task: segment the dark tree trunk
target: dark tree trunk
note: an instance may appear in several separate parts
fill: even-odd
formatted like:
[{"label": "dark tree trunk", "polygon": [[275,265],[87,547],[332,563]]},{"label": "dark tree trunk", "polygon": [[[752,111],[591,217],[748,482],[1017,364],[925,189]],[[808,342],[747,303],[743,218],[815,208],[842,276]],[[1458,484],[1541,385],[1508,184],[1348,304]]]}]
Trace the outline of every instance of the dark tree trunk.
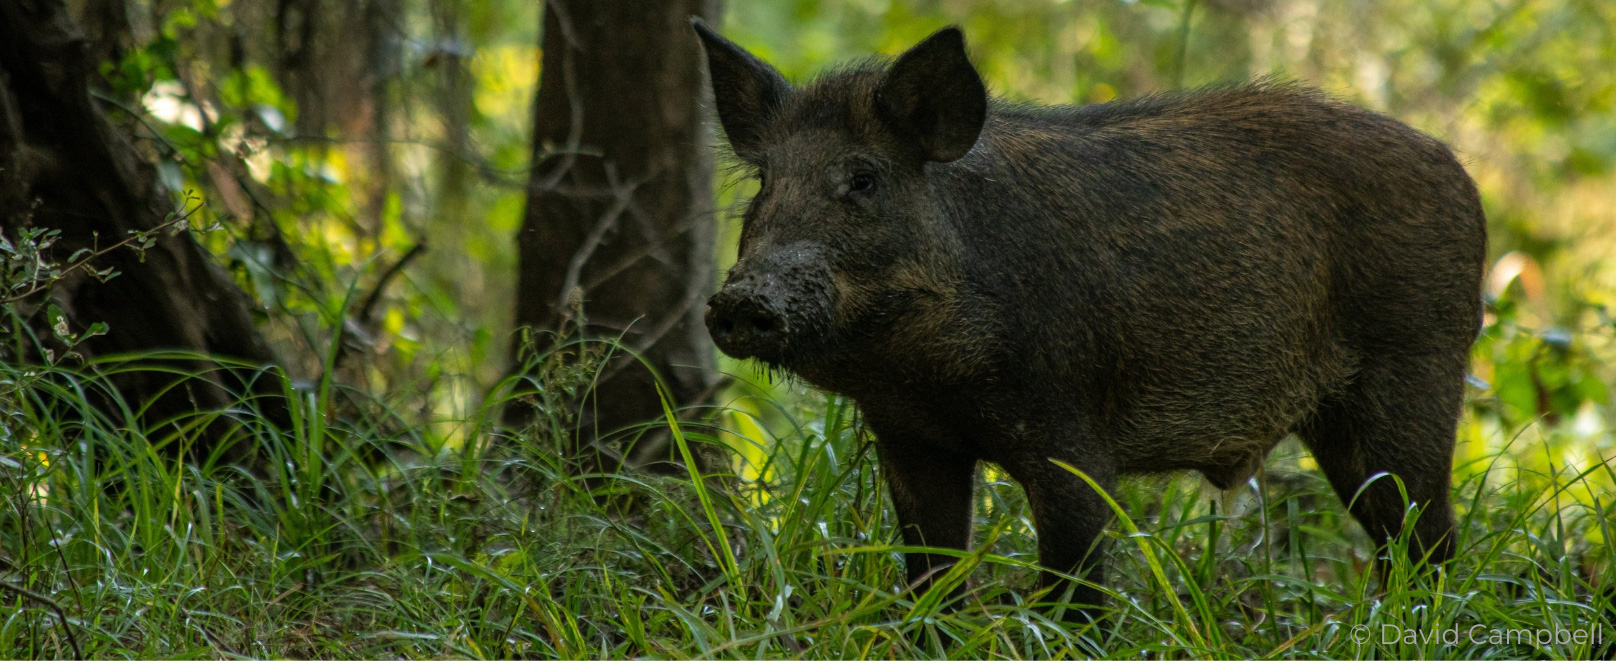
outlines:
[{"label": "dark tree trunk", "polygon": [[299,137],[322,137],[326,126],[326,95],[320,80],[322,72],[320,68],[322,52],[319,36],[324,18],[320,0],[277,0],[274,16],[275,52],[278,56],[275,71],[282,88],[291,95],[297,110],[295,129]]},{"label": "dark tree trunk", "polygon": [[[98,71],[88,41],[72,22],[62,0],[6,0],[0,3],[0,226],[10,238],[26,226],[61,230],[55,259],[64,263],[75,250],[108,246],[138,231],[160,227],[176,207],[176,200],[158,184],[154,168],[105,114],[89,92]],[[272,352],[252,324],[252,304],[188,233],[164,234],[141,257],[129,248],[110,251],[93,263],[95,267],[116,269],[121,274],[104,283],[79,272],[57,283],[48,296],[63,309],[75,331],[103,321],[110,330],[77,348],[86,357],[155,350],[184,350],[234,358],[265,368],[276,364]],[[285,416],[277,381],[252,370],[226,370],[200,359],[165,360],[163,369],[122,372],[111,379],[123,398],[131,405],[152,402],[145,414],[147,424],[194,412],[229,408],[243,392],[256,391],[269,395],[260,402],[274,420]],[[230,423],[221,417],[203,434],[205,442],[218,442],[231,431]],[[178,379],[172,371],[206,376],[202,379],[184,379],[178,388],[168,389]]]},{"label": "dark tree trunk", "polygon": [[133,46],[132,31],[127,0],[84,0],[80,9],[78,21],[88,42],[90,52],[89,56],[92,63],[117,62],[123,58]]},{"label": "dark tree trunk", "polygon": [[[544,16],[542,69],[535,107],[534,151],[528,203],[518,240],[519,266],[516,324],[539,330],[581,331],[586,338],[618,340],[650,361],[678,407],[708,396],[716,380],[715,356],[702,321],[703,303],[713,286],[715,228],[710,137],[704,119],[701,53],[688,19],[694,14],[712,20],[719,14],[715,0],[673,0],[655,3],[549,0]],[[652,375],[626,358],[609,364],[582,412],[582,436],[596,439],[620,428],[662,417],[662,408]],[[580,302],[586,323],[575,315],[571,303]]]}]

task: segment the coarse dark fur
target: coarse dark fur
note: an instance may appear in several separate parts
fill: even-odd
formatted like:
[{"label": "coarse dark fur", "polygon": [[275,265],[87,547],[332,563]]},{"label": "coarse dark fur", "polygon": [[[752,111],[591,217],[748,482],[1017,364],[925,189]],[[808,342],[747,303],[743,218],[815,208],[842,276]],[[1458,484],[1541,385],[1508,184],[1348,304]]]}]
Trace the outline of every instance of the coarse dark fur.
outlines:
[{"label": "coarse dark fur", "polygon": [[[989,99],[955,28],[940,31],[891,63],[871,60],[793,88],[768,66],[698,23],[708,55],[717,111],[736,155],[759,172],[762,186],[745,214],[738,262],[708,310],[708,325],[721,350],[790,370],[816,386],[851,396],[866,415],[907,544],[964,549],[970,545],[973,479],[978,461],[997,463],[1024,486],[1034,514],[1042,567],[1102,579],[1094,544],[1111,517],[1101,497],[1051,459],[1074,465],[1109,489],[1119,474],[1196,470],[1221,489],[1247,481],[1276,443],[1293,432],[1304,441],[1344,502],[1377,542],[1398,535],[1408,506],[1387,473],[1398,475],[1420,512],[1411,550],[1440,562],[1452,556],[1451,461],[1470,345],[1478,332],[1486,226],[1475,185],[1445,145],[1396,121],[1298,86],[1265,82],[1082,107],[1013,105]],[[951,558],[918,553],[907,556],[908,576],[922,590]],[[1098,605],[1101,592],[1077,585],[1075,601]]]}]

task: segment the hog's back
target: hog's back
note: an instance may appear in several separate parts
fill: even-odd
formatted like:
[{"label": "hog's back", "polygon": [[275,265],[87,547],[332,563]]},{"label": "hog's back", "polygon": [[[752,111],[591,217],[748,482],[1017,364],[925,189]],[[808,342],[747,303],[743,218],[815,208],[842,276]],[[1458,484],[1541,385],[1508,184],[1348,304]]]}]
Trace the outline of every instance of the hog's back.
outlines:
[{"label": "hog's back", "polygon": [[1093,107],[1039,110],[997,107],[975,152],[943,173],[973,276],[995,316],[1006,374],[1049,387],[1079,403],[1131,471],[1200,469],[1216,482],[1237,481],[1326,397],[1350,381],[1367,356],[1466,352],[1477,331],[1485,241],[1484,221],[1474,184],[1446,146],[1398,122],[1296,87],[1261,85]]}]

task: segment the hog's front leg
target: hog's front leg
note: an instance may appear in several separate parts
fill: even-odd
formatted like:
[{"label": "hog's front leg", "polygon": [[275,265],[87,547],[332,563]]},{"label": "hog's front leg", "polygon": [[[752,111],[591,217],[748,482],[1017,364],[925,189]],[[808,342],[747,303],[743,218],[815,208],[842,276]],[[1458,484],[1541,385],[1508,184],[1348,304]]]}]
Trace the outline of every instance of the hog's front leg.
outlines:
[{"label": "hog's front leg", "polygon": [[[907,434],[903,431],[872,426],[877,437],[876,448],[898,519],[904,545],[967,550],[970,545],[973,521],[972,504],[976,458],[960,453],[939,449],[934,441]],[[920,596],[957,561],[957,557],[919,552],[905,554],[907,576],[915,595]],[[963,583],[950,596],[958,596]]]}]

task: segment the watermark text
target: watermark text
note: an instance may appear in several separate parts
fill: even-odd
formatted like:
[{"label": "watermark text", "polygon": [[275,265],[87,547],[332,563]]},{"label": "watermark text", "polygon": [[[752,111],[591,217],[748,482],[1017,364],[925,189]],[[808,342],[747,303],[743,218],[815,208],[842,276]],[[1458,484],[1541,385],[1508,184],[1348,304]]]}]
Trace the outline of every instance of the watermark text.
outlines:
[{"label": "watermark text", "polygon": [[1533,629],[1499,628],[1481,624],[1435,629],[1408,628],[1393,624],[1385,624],[1374,627],[1363,623],[1351,629],[1351,639],[1359,644],[1404,645],[1436,644],[1457,645],[1462,643],[1500,645],[1526,645],[1534,647],[1560,645],[1603,644],[1606,637],[1603,624],[1597,623],[1584,628],[1543,628]]}]

